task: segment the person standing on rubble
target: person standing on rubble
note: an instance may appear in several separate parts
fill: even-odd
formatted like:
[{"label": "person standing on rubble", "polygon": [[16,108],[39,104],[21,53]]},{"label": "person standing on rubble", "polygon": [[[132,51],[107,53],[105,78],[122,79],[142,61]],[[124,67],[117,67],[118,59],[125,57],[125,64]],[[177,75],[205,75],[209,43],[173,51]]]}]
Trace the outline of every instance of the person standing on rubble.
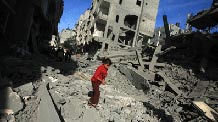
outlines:
[{"label": "person standing on rubble", "polygon": [[101,84],[104,85],[106,84],[105,79],[107,77],[107,73],[108,69],[112,63],[112,62],[109,58],[106,58],[102,59],[102,64],[99,66],[98,67],[95,72],[91,79],[93,91],[93,94],[89,100],[88,103],[91,106],[96,107],[99,101],[100,94],[99,87]]}]

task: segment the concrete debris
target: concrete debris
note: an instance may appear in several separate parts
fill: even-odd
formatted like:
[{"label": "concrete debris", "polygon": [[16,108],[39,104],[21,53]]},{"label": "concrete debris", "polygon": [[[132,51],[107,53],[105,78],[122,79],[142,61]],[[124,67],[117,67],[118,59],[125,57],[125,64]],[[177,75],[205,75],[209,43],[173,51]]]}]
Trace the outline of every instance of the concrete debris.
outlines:
[{"label": "concrete debris", "polygon": [[163,74],[159,72],[157,74],[161,76],[163,78],[167,85],[169,85],[170,88],[175,92],[177,92],[175,93],[179,96],[183,94],[182,93],[178,88],[177,86],[172,83],[172,81]]},{"label": "concrete debris", "polygon": [[137,70],[136,70],[133,68],[126,66],[128,67],[123,66],[119,66],[121,67],[119,68],[121,72],[125,74],[128,79],[132,82],[133,86],[134,86],[138,89],[140,90],[140,89],[144,91],[148,90],[149,88],[149,82],[148,84],[147,79],[144,75],[143,72],[141,72]]},{"label": "concrete debris", "polygon": [[161,50],[162,46],[160,44],[155,50],[155,51],[152,58],[151,62],[149,62],[149,69],[150,71],[154,71],[154,66],[157,66],[155,65],[160,66],[162,66],[160,65],[164,66],[164,64],[158,65],[157,62],[158,59],[157,54],[161,52]]},{"label": "concrete debris", "polygon": [[193,101],[193,105],[198,109],[201,110],[199,111],[203,113],[201,114],[204,114],[210,121],[217,122],[218,120],[218,114],[215,110],[210,107],[205,103],[201,101]]},{"label": "concrete debris", "polygon": [[26,96],[31,96],[33,94],[34,88],[32,82],[25,84],[16,88],[15,89],[16,93],[17,91],[19,95],[23,97]]},{"label": "concrete debris", "polygon": [[48,78],[52,81],[50,82],[55,82],[59,80],[52,77],[50,77]]},{"label": "concrete debris", "polygon": [[[112,85],[117,87],[113,87],[108,85],[101,88],[101,94],[100,103],[97,109],[94,109],[87,106],[88,95],[87,93],[91,90],[91,86],[90,81],[88,81],[79,75],[70,76],[66,77],[69,81],[72,79],[76,79],[75,77],[81,78],[81,80],[74,80],[70,82],[66,82],[63,80],[54,83],[50,82],[48,88],[51,84],[53,87],[49,91],[51,97],[54,102],[55,106],[57,106],[57,111],[63,120],[67,122],[82,121],[86,122],[87,121],[124,121],[143,120],[147,119],[148,120],[155,120],[155,118],[151,117],[145,113],[146,109],[143,107],[143,103],[137,101],[137,99],[142,98],[144,94],[143,90],[138,90],[130,84],[126,84],[125,80],[131,83],[124,75],[123,78],[115,80],[111,78],[118,78],[123,75],[115,68],[110,69],[110,74],[108,84]],[[97,65],[93,66],[87,67],[81,70],[76,74],[83,74],[86,76],[92,75]],[[140,117],[135,118],[137,114]],[[116,85],[118,81],[120,85]],[[117,88],[121,86],[123,88]],[[125,90],[126,92],[122,91],[120,90]],[[116,71],[116,73],[113,72]],[[128,116],[131,115],[131,117]]]},{"label": "concrete debris", "polygon": [[57,111],[56,111],[50,95],[45,85],[43,85],[39,87],[39,91],[40,103],[38,109],[37,119],[38,117],[37,122],[61,122],[61,121],[57,113]]},{"label": "concrete debris", "polygon": [[93,122],[97,122],[101,121],[100,115],[95,113],[98,112],[93,108],[91,109],[86,109],[83,114],[82,119],[82,121],[80,122],[88,122],[86,121]]},{"label": "concrete debris", "polygon": [[17,113],[21,110],[23,109],[24,105],[20,96],[19,97],[15,91],[14,93],[11,87],[6,87],[0,90],[1,91],[0,98],[1,96],[0,103],[0,112],[3,114],[9,114],[7,115]]},{"label": "concrete debris", "polygon": [[69,120],[73,120],[72,121],[80,119],[80,118],[83,114],[83,110],[85,109],[82,109],[82,105],[78,99],[74,99],[76,100],[71,100],[65,104],[63,106],[61,109],[62,116],[64,117],[65,121]]},{"label": "concrete debris", "polygon": [[209,81],[198,81],[196,86],[193,90],[189,95],[189,97],[199,98],[200,97],[204,95],[207,90],[207,89],[209,86]]},{"label": "concrete debris", "polygon": [[15,118],[16,122],[21,122],[26,121],[33,122],[37,122],[37,118],[38,120],[37,115],[38,109],[40,102],[40,98],[38,97],[38,93],[37,91],[36,96],[28,96],[24,97],[25,107],[24,109],[17,114],[16,113]]},{"label": "concrete debris", "polygon": [[216,16],[218,12],[217,5],[218,2],[215,0],[213,0],[213,2],[211,8],[206,10],[201,11],[198,13],[196,14],[198,15],[192,16],[193,17],[189,18],[188,23],[193,26],[197,28],[197,29],[201,29],[203,30],[207,28],[207,27],[211,27],[209,28],[216,26],[218,22],[218,17]]},{"label": "concrete debris", "polygon": [[[27,0],[18,1],[14,0],[7,1],[3,0],[0,3],[1,22],[0,27],[1,42],[0,49],[0,81],[0,121],[19,122],[101,122],[196,122],[217,121],[218,101],[218,84],[217,79],[218,67],[217,63],[218,59],[218,36],[217,32],[212,33],[209,29],[217,24],[217,0],[214,0],[211,8],[195,15],[189,14],[185,31],[180,27],[180,23],[172,24],[168,24],[167,15],[163,15],[164,27],[154,29],[159,4],[159,0],[145,1],[147,0],[124,0],[115,1],[111,0],[93,0],[91,8],[86,11],[80,18],[74,29],[67,29],[58,34],[57,26],[63,11],[63,0],[47,1],[35,1],[31,2]],[[113,62],[108,71],[108,75],[106,81],[106,85],[100,87],[100,91],[101,95],[99,103],[96,109],[87,105],[87,102],[92,92],[90,80],[98,65],[102,64],[99,60],[105,57],[111,58]],[[191,27],[195,27],[203,30],[194,32]],[[23,28],[22,32],[19,28]],[[28,13],[23,14],[24,11]]]},{"label": "concrete debris", "polygon": [[12,114],[8,115],[0,115],[0,122],[16,122],[15,119],[14,115]]}]

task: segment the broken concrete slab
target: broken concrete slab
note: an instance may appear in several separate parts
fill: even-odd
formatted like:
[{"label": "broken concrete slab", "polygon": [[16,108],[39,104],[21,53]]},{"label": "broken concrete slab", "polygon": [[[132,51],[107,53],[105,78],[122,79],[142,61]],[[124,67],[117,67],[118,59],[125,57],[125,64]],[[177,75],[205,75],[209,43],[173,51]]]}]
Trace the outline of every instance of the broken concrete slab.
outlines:
[{"label": "broken concrete slab", "polygon": [[12,114],[9,115],[5,114],[1,115],[3,114],[0,114],[0,122],[16,122],[15,119],[14,115]]},{"label": "broken concrete slab", "polygon": [[32,82],[25,84],[20,86],[15,89],[18,90],[20,96],[21,95],[22,97],[27,96],[31,96],[33,92],[34,88]]},{"label": "broken concrete slab", "polygon": [[61,113],[64,118],[64,119],[77,120],[78,120],[83,113],[83,109],[80,101],[76,98],[69,101],[70,102],[65,103],[61,109]]},{"label": "broken concrete slab", "polygon": [[146,77],[144,73],[137,70],[129,66],[122,66],[122,64],[119,68],[120,71],[126,75],[126,76],[132,83],[136,88],[141,89],[144,91],[145,91],[149,89],[149,83],[147,81]]},{"label": "broken concrete slab", "polygon": [[160,72],[156,73],[161,76],[164,80],[172,89],[174,91],[177,93],[177,97],[178,96],[182,95],[182,91],[179,90],[177,86],[173,84],[171,80],[164,74]]},{"label": "broken concrete slab", "polygon": [[44,84],[39,87],[39,96],[41,99],[38,110],[37,115],[37,122],[61,122],[61,121],[57,112],[55,108],[54,104],[48,91],[45,84]]},{"label": "broken concrete slab", "polygon": [[57,107],[57,109],[61,110],[59,109],[61,109],[61,105],[65,104],[66,103],[65,99],[61,97],[61,96],[56,93],[56,90],[55,92],[52,88],[50,91],[49,89],[49,92],[53,101]]},{"label": "broken concrete slab", "polygon": [[200,97],[204,96],[204,94],[205,94],[207,89],[209,85],[209,81],[199,81],[198,80],[197,85],[189,95],[189,97],[199,98]]},{"label": "broken concrete slab", "polygon": [[100,115],[99,115],[97,110],[94,108],[89,108],[85,110],[84,109],[82,118],[81,122],[100,122],[101,120]]},{"label": "broken concrete slab", "polygon": [[21,97],[20,99],[20,95],[19,97],[15,91],[14,93],[11,87],[6,87],[0,90],[1,95],[0,93],[0,96],[1,100],[0,98],[0,111],[1,113],[10,114],[16,113],[23,109],[24,105],[24,102],[23,104]]}]

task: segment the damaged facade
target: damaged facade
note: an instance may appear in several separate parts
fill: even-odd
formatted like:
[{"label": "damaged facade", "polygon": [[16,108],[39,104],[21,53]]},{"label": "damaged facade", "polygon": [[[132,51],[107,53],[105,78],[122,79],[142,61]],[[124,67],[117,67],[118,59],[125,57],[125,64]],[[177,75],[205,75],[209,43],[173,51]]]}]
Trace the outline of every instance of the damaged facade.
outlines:
[{"label": "damaged facade", "polygon": [[[94,0],[91,9],[86,11],[81,17],[76,27],[76,36],[78,52],[88,53],[96,58],[100,58],[106,56],[112,59],[114,64],[108,69],[107,85],[101,88],[101,96],[98,109],[90,108],[87,104],[88,96],[91,86],[90,80],[97,67],[102,64],[99,60],[87,60],[87,55],[82,55],[71,63],[58,62],[48,57],[39,55],[25,58],[11,57],[4,58],[0,62],[0,99],[0,117],[0,121],[23,122],[72,122],[76,121],[91,122],[149,122],[217,122],[218,100],[217,96],[218,90],[218,69],[217,65],[218,59],[218,41],[217,32],[209,33],[210,28],[217,24],[217,0],[215,0],[210,9],[193,16],[190,14],[186,30],[183,30],[176,25],[168,24],[166,15],[164,18],[164,28],[154,30],[154,25],[159,1],[157,0]],[[0,5],[1,17],[1,34],[4,38],[0,40],[5,45],[0,45],[2,51],[13,51],[13,49],[21,48],[27,52],[36,52],[41,50],[51,38],[51,35],[58,35],[56,25],[62,12],[62,1],[51,1],[31,2],[27,16],[21,13],[23,6],[30,2],[24,0],[11,4],[2,0]],[[146,41],[154,35],[159,35],[162,39],[163,43],[159,43],[160,40],[153,39],[160,44],[151,45]],[[63,31],[61,38],[63,43],[72,36],[71,31]],[[192,26],[200,30],[195,32],[190,30]],[[9,36],[16,31],[18,32],[13,36]],[[25,34],[21,33],[20,29],[24,30]],[[53,36],[53,40],[59,40],[54,36]],[[21,25],[16,24],[21,21]]]},{"label": "damaged facade", "polygon": [[0,48],[2,49],[1,54],[15,53],[18,49],[22,49],[24,51],[22,52],[31,53],[38,53],[48,46],[48,42],[52,39],[52,35],[57,35],[58,33],[58,24],[60,20],[60,18],[63,12],[63,0],[36,0],[38,1],[30,0],[20,0],[22,1],[16,0],[11,0],[7,1],[5,0],[1,0],[0,3],[0,17],[1,15],[0,30],[1,37],[0,41],[2,42]]},{"label": "damaged facade", "polygon": [[77,36],[76,38],[78,46],[79,44],[82,48],[83,52],[90,52],[92,49],[89,48],[93,46],[94,50],[97,51],[97,49],[106,50],[110,50],[116,48],[122,48],[141,47],[142,45],[147,43],[148,38],[153,36],[155,23],[159,4],[159,0],[117,0],[94,0],[91,9],[87,10],[80,18],[76,26]]},{"label": "damaged facade", "polygon": [[[158,27],[160,28],[156,28],[154,34],[154,38],[149,39],[148,44],[158,46],[160,43],[160,45],[164,45],[165,40],[166,38],[165,27]],[[185,32],[184,31],[184,30],[180,28],[179,23],[175,23],[177,24],[169,24],[170,37],[171,36],[175,35],[179,35]]]}]

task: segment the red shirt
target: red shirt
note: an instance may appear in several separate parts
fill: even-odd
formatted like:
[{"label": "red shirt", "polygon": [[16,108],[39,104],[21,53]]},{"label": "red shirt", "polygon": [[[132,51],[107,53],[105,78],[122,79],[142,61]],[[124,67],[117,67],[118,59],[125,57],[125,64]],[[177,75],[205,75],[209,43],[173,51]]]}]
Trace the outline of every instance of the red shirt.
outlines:
[{"label": "red shirt", "polygon": [[91,79],[92,82],[97,82],[98,81],[97,78],[102,80],[106,80],[104,79],[106,78],[108,69],[105,68],[104,64],[103,64],[99,66],[98,67],[95,72]]}]

